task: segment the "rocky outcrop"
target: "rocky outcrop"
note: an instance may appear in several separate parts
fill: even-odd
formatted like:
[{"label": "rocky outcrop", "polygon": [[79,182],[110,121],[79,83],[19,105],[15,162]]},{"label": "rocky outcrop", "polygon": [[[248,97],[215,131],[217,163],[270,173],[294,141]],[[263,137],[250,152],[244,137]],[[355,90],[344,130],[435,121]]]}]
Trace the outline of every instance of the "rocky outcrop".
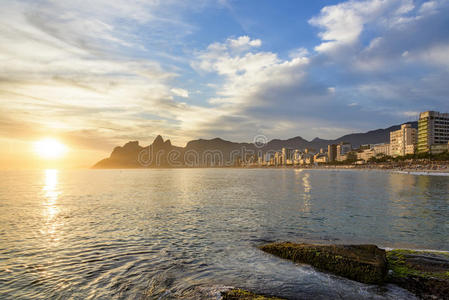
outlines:
[{"label": "rocky outcrop", "polygon": [[384,282],[387,271],[387,266],[385,250],[381,249],[374,245],[326,245],[304,244],[298,244],[287,242],[273,243],[259,247],[262,251],[299,263],[309,264],[320,270],[327,271],[354,280],[365,283],[380,283]]},{"label": "rocky outcrop", "polygon": [[240,289],[231,289],[231,290],[224,292],[222,292],[222,299],[225,300],[282,300],[282,298],[273,297],[255,294],[251,292]]},{"label": "rocky outcrop", "polygon": [[[162,137],[158,135],[151,145],[144,147],[140,146],[138,141],[132,141],[127,143],[121,147],[119,146],[114,148],[109,158],[104,159],[95,164],[92,168],[139,168],[158,167],[162,168],[183,166],[183,162],[181,159],[181,154],[184,148],[173,146],[169,140],[164,141]],[[173,151],[178,152],[177,156],[169,156]]]},{"label": "rocky outcrop", "polygon": [[414,293],[422,299],[449,299],[449,253],[402,250],[392,250],[387,252],[388,268],[391,270],[388,276],[388,281],[396,284]]},{"label": "rocky outcrop", "polygon": [[410,291],[423,299],[449,299],[449,253],[445,252],[416,251],[399,249],[386,251],[374,245],[329,245],[299,244],[287,242],[273,243],[261,246],[260,249],[273,255],[299,263],[308,264],[320,270],[325,271],[357,281],[370,284],[391,283],[396,284]]}]

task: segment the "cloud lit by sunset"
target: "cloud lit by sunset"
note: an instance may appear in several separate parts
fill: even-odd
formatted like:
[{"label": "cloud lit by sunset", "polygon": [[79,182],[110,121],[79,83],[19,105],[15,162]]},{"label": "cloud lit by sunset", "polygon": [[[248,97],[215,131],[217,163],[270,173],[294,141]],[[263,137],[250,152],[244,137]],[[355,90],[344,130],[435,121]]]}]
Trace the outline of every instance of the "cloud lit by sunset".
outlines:
[{"label": "cloud lit by sunset", "polygon": [[220,137],[230,140],[251,142],[254,136],[262,134],[270,138],[288,138],[300,135],[305,138],[334,138],[347,133],[364,131],[416,119],[418,112],[428,110],[449,111],[447,83],[449,40],[447,26],[448,2],[443,0],[431,1],[396,0],[386,1],[314,1],[260,2],[248,1],[207,0],[195,1],[6,1],[0,13],[0,110],[1,116],[0,131],[2,166],[23,162],[33,142],[45,136],[61,136],[73,149],[70,165],[89,166],[116,146],[135,139],[149,144],[158,133],[169,138],[181,147],[190,139]]}]

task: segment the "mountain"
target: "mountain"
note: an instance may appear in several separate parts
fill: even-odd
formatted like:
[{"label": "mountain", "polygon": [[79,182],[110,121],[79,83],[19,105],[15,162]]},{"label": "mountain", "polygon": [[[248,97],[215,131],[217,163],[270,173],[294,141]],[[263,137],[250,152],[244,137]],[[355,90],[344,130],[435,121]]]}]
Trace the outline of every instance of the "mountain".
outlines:
[{"label": "mountain", "polygon": [[[160,135],[157,136],[151,145],[144,147],[140,146],[138,141],[131,141],[122,146],[115,147],[110,156],[96,163],[92,168],[141,168],[145,167],[154,168],[161,167],[165,168],[182,167],[234,166],[238,164],[238,161],[244,157],[246,158],[271,151],[280,151],[283,147],[295,149],[303,149],[308,148],[317,151],[321,148],[326,148],[330,144],[336,144],[342,142],[349,142],[356,148],[364,144],[369,144],[388,143],[390,132],[400,129],[400,125],[396,125],[388,128],[369,131],[365,133],[357,133],[345,135],[334,140],[327,140],[318,138],[308,141],[299,136],[285,140],[275,139],[270,141],[262,147],[257,147],[252,143],[238,143],[224,140],[220,138],[208,139],[201,139],[189,141],[185,147],[181,147],[173,146],[169,140],[164,141]],[[417,128],[417,122],[408,122],[415,128]]]},{"label": "mountain", "polygon": [[[384,129],[380,129],[369,131],[365,133],[356,133],[345,135],[341,137],[334,140],[327,140],[316,138],[309,143],[309,147],[317,149],[322,148],[327,148],[327,145],[332,144],[337,144],[341,142],[346,142],[351,143],[354,148],[360,147],[360,145],[369,144],[389,143],[389,138],[390,132],[400,129],[401,125],[395,125]],[[413,122],[408,122],[404,124],[410,124],[414,128],[418,128],[418,122],[417,121]]]},{"label": "mountain", "polygon": [[178,158],[169,158],[170,153],[182,151],[183,148],[172,146],[170,140],[164,141],[162,137],[158,135],[151,145],[144,147],[140,146],[138,141],[131,141],[127,143],[122,147],[119,146],[114,148],[109,158],[104,159],[96,163],[92,168],[131,168],[154,167],[156,166],[161,167],[171,167],[168,161],[175,163],[182,163]]}]

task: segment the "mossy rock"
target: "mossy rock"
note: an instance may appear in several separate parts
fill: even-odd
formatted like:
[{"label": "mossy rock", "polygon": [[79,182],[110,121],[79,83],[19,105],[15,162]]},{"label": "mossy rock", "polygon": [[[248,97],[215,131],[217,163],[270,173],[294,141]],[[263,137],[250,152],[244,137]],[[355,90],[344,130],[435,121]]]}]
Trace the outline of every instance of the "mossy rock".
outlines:
[{"label": "mossy rock", "polygon": [[354,280],[365,283],[383,283],[387,273],[387,267],[385,250],[381,249],[374,245],[327,245],[305,244],[299,244],[288,242],[282,242],[280,243],[273,243],[261,246],[260,249],[266,252],[282,258],[291,260],[297,263],[308,264],[320,270],[325,271]]},{"label": "mossy rock", "polygon": [[426,299],[449,299],[449,254],[442,252],[417,251],[397,249],[393,250],[387,252],[388,267],[391,271],[388,277],[388,281],[396,284],[414,293],[421,298]]},{"label": "mossy rock", "polygon": [[268,296],[260,295],[247,291],[240,289],[233,289],[222,293],[223,300],[282,300],[282,298],[272,297]]}]

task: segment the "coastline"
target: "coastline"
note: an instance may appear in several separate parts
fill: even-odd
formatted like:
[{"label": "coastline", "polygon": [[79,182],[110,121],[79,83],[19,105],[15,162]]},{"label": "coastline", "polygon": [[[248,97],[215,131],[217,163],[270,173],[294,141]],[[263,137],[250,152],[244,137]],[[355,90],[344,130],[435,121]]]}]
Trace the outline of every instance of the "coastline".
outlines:
[{"label": "coastline", "polygon": [[404,174],[419,175],[428,175],[445,176],[449,176],[449,164],[443,163],[445,164],[430,164],[426,165],[418,164],[399,165],[385,164],[377,164],[355,165],[313,165],[291,166],[249,166],[243,168],[266,169],[292,169],[315,170],[371,170],[392,172]]}]

